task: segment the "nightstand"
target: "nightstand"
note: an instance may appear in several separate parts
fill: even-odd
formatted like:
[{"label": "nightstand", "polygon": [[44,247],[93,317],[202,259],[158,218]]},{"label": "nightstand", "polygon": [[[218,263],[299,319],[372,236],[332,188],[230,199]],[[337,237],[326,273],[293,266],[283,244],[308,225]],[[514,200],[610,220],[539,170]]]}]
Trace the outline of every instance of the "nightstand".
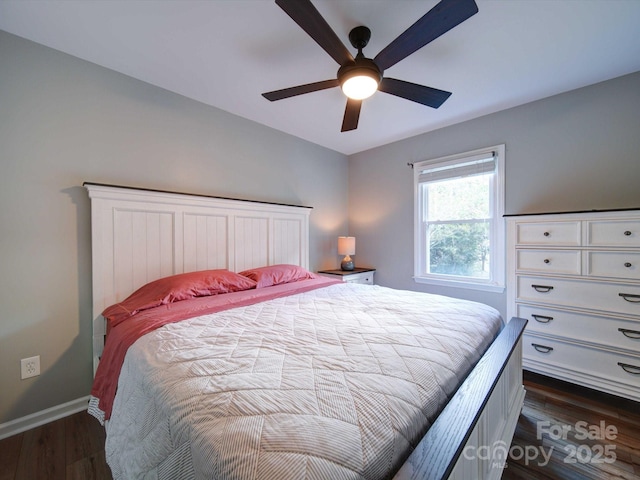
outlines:
[{"label": "nightstand", "polygon": [[332,278],[340,279],[344,282],[349,283],[355,283],[373,285],[374,283],[374,277],[375,269],[371,268],[356,268],[351,271],[344,271],[339,269],[335,270],[323,270],[316,272],[320,275]]}]

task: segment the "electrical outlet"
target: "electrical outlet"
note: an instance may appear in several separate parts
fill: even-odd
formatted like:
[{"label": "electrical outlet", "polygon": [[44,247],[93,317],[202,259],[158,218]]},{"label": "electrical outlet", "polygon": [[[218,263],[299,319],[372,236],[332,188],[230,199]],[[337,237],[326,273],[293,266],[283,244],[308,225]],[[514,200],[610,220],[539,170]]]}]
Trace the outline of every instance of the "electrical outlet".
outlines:
[{"label": "electrical outlet", "polygon": [[40,375],[40,355],[37,356],[21,359],[21,379],[24,379]]}]

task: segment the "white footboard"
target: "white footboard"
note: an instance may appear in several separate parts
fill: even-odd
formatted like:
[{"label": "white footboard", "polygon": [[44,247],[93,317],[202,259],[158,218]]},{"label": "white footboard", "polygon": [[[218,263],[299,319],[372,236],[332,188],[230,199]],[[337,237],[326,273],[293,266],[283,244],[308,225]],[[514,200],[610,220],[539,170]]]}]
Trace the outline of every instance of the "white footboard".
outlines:
[{"label": "white footboard", "polygon": [[521,336],[527,321],[519,318],[512,318],[470,374],[394,478],[396,480],[440,480],[444,479],[459,480],[475,479],[482,480],[497,479],[501,477],[520,412],[524,401],[525,391],[522,384],[522,349]]},{"label": "white footboard", "polygon": [[522,345],[520,340],[496,385],[450,476],[450,480],[484,479],[491,480],[499,479],[503,471],[512,439],[524,401],[525,393],[522,383]]}]

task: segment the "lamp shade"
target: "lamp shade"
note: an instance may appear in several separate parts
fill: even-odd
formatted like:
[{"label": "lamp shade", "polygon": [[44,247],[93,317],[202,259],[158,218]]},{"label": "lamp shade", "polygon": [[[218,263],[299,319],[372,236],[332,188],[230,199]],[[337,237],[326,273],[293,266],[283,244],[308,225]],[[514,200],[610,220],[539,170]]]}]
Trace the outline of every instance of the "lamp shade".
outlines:
[{"label": "lamp shade", "polygon": [[351,255],[355,254],[355,241],[356,241],[355,237],[340,236],[338,239],[338,255]]}]

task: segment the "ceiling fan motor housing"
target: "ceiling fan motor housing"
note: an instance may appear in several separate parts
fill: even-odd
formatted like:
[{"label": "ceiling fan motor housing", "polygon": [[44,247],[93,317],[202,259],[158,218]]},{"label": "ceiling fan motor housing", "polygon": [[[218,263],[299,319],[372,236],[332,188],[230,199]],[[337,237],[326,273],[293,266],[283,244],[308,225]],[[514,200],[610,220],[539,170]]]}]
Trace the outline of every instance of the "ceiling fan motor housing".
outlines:
[{"label": "ceiling fan motor housing", "polygon": [[355,60],[340,67],[337,74],[338,82],[339,80],[341,86],[350,78],[361,75],[366,75],[372,77],[378,84],[382,81],[383,73],[378,67],[373,60],[366,58],[359,53]]}]

